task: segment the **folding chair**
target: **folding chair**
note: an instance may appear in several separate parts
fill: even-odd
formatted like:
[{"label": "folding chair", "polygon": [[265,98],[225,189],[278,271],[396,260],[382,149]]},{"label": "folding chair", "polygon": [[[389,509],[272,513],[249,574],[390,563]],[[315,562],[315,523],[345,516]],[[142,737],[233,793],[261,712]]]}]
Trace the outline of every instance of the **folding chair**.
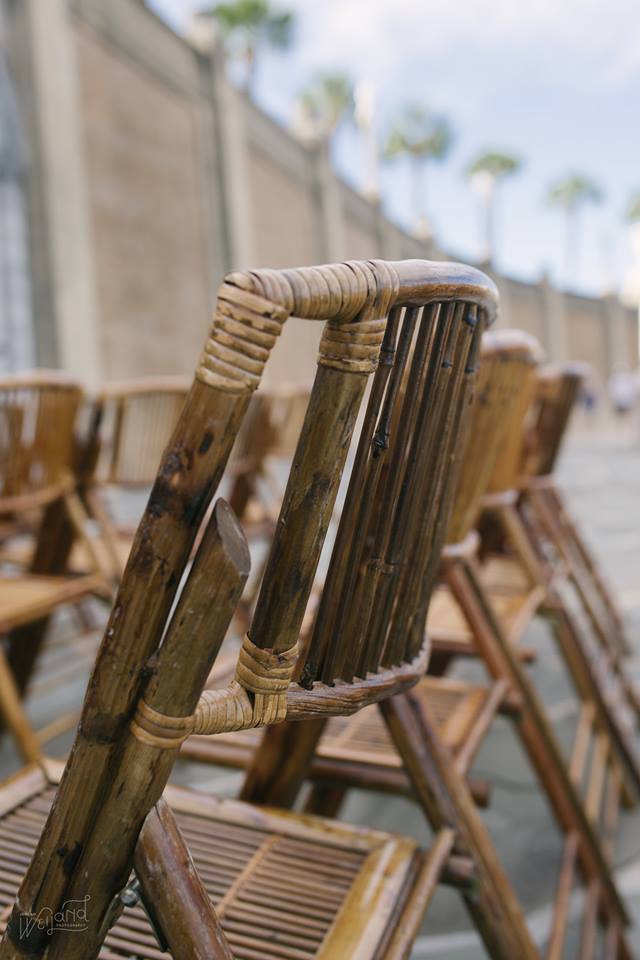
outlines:
[{"label": "folding chair", "polygon": [[[593,783],[590,807],[595,824],[601,811],[597,783],[610,797],[607,843],[611,843],[620,799],[629,805],[640,798],[640,755],[635,740],[632,719],[638,719],[638,699],[620,653],[625,637],[614,628],[616,612],[606,613],[603,599],[576,543],[583,541],[574,526],[553,478],[553,470],[582,374],[582,367],[570,366],[562,371],[544,371],[538,378],[529,409],[514,410],[509,430],[511,435],[511,457],[502,460],[491,481],[491,492],[484,500],[484,516],[481,526],[484,544],[484,587],[505,597],[522,591],[524,583],[545,591],[544,607],[551,620],[555,639],[581,701],[579,724],[580,736],[576,736],[572,764],[575,784],[582,784],[585,763],[591,754],[590,776]],[[586,618],[579,615],[581,603]]]},{"label": "folding chair", "polygon": [[[40,627],[55,609],[97,592],[104,593],[107,586],[99,572],[95,557],[92,571],[83,576],[75,576],[65,572],[68,553],[75,538],[87,540],[85,511],[76,491],[74,468],[77,453],[75,430],[77,412],[83,394],[80,384],[61,373],[44,371],[0,380],[0,514],[11,515],[19,528],[23,519],[25,528],[35,530],[35,551],[28,569],[14,568],[5,561],[0,570],[0,634],[11,637],[8,656],[0,650],[0,711],[24,758],[32,761],[40,756],[38,741],[25,716],[20,701],[37,657],[42,637]],[[35,628],[37,636],[29,632]]]},{"label": "folding chair", "polygon": [[[295,753],[281,756],[288,769],[330,716],[347,714],[408,689],[422,677],[429,658],[424,623],[448,513],[453,456],[468,406],[480,333],[495,311],[496,291],[482,274],[453,264],[366,262],[327,267],[232,274],[220,289],[215,321],[179,423],[162,462],[127,565],[86,698],[76,742],[56,792],[45,773],[28,771],[1,792],[2,826],[19,837],[2,870],[5,904],[31,856],[0,946],[0,960],[27,956],[69,960],[103,957],[158,957],[150,926],[175,958],[406,958],[438,878],[454,877],[493,957],[538,957],[521,914],[463,784],[455,798],[422,739],[416,743],[413,721],[395,709],[389,725],[442,819],[429,851],[394,835],[171,789],[160,799],[181,744],[192,731],[209,735],[296,719]],[[250,566],[245,541],[229,507],[218,501],[180,593],[192,545],[271,347],[288,316],[325,320],[318,369],[252,624],[229,687],[201,693],[238,600]],[[350,480],[312,641],[300,648],[299,632],[344,469]],[[346,462],[359,408],[375,369],[354,459]],[[140,894],[151,921],[126,908]],[[461,804],[470,810],[464,821],[456,813]]]},{"label": "folding chair", "polygon": [[555,561],[562,564],[578,596],[599,642],[617,660],[631,650],[622,617],[610,588],[574,519],[554,475],[556,463],[567,428],[585,373],[583,365],[572,364],[559,368],[545,368],[539,374],[531,417],[532,421],[526,439],[522,481],[521,506],[533,515],[542,544],[546,541]]},{"label": "folding chair", "polygon": [[241,519],[248,537],[264,523],[271,532],[277,518],[282,499],[283,489],[280,465],[289,464],[293,456],[308,404],[311,387],[280,386],[262,389],[254,394],[248,413],[233,450],[227,472],[231,479],[229,502],[237,517]]},{"label": "folding chair", "polygon": [[[584,927],[589,929],[598,911],[619,957],[629,955],[622,934],[625,913],[612,881],[608,857],[618,809],[620,784],[618,758],[602,753],[605,737],[601,730],[584,801],[577,789],[587,770],[583,727],[578,732],[571,772],[564,760],[544,708],[523,667],[518,638],[547,595],[536,585],[504,596],[486,589],[478,559],[479,539],[474,527],[490,479],[518,454],[512,431],[513,419],[523,416],[531,397],[539,351],[533,339],[517,331],[500,331],[485,337],[477,400],[458,480],[458,488],[443,554],[442,583],[433,594],[427,629],[434,648],[447,657],[480,654],[493,680],[489,687],[439,677],[425,677],[408,696],[410,708],[400,696],[352,717],[333,720],[307,751],[298,744],[293,723],[266,732],[261,741],[254,730],[212,739],[193,737],[182,748],[187,757],[249,769],[242,799],[290,806],[306,777],[315,783],[306,808],[313,813],[337,814],[346,790],[353,787],[414,796],[433,825],[439,821],[420,766],[385,728],[385,724],[406,723],[415,751],[424,737],[423,749],[440,755],[439,777],[455,783],[451,793],[460,796],[471,765],[498,712],[516,717],[516,728],[565,836],[565,853],[551,939],[557,956],[566,932],[571,884],[581,874],[590,892]],[[601,816],[605,831],[603,843],[599,834]],[[292,759],[282,767],[282,754]],[[468,808],[458,814],[468,818]]]},{"label": "folding chair", "polygon": [[[177,421],[189,389],[189,378],[164,376],[141,378],[107,385],[94,401],[90,419],[87,461],[82,494],[88,509],[98,528],[94,543],[105,575],[117,584],[124,570],[135,532],[135,523],[117,518],[128,495],[150,487],[154,480],[160,459]],[[85,569],[88,559],[80,544],[71,561],[74,569]]]},{"label": "folding chair", "polygon": [[[308,405],[311,387],[283,386],[260,388],[253,396],[225,473],[229,502],[240,522],[252,550],[252,572],[245,589],[235,617],[237,631],[243,634],[248,628],[268,557],[268,546],[273,536],[283,496],[287,473],[293,457]],[[226,660],[222,659],[216,668],[217,672],[233,670],[233,658]]]}]

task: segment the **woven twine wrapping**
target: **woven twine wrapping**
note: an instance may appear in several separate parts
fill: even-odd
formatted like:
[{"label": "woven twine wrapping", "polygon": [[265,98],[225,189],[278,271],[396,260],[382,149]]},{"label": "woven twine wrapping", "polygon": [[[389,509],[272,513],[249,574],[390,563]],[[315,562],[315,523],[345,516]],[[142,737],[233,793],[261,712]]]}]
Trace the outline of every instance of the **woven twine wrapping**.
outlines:
[{"label": "woven twine wrapping", "polygon": [[208,735],[282,722],[286,716],[286,693],[292,679],[299,651],[298,644],[286,651],[279,653],[260,649],[246,635],[239,656],[234,680],[226,688],[204,691],[194,714],[187,717],[173,717],[157,712],[142,699],[131,723],[131,731],[140,742],[159,749],[177,749],[191,733]]},{"label": "woven twine wrapping", "polygon": [[347,372],[359,372],[369,374],[375,370],[386,326],[386,317],[366,321],[344,322],[331,321],[326,324],[320,344],[318,364]]},{"label": "woven twine wrapping", "polygon": [[194,722],[194,716],[180,717],[172,717],[158,712],[152,708],[142,698],[138,705],[135,716],[131,723],[131,731],[137,739],[141,742],[159,749],[171,749],[179,747],[192,731]]},{"label": "woven twine wrapping", "polygon": [[200,699],[195,716],[194,734],[210,734],[282,722],[286,716],[286,692],[291,682],[299,651],[298,644],[286,651],[278,653],[257,647],[246,635],[238,659],[235,677],[228,688],[221,690],[205,690]]},{"label": "woven twine wrapping", "polygon": [[196,372],[196,378],[211,386],[228,392],[239,393],[255,390],[259,385],[264,366],[288,315],[285,309],[251,292],[227,282],[220,287],[212,330],[203,350]]}]

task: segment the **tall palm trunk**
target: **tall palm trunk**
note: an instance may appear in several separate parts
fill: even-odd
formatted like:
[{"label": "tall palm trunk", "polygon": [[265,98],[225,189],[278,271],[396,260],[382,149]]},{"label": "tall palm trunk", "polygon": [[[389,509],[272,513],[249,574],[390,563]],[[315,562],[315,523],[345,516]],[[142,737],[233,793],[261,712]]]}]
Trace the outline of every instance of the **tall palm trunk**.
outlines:
[{"label": "tall palm trunk", "polygon": [[490,264],[493,263],[495,252],[495,215],[496,199],[495,178],[487,178],[483,199],[483,248],[482,261]]},{"label": "tall palm trunk", "polygon": [[424,158],[419,156],[412,156],[411,161],[412,208],[414,223],[414,232],[420,239],[428,240],[433,236],[427,214],[426,191],[426,164]]},{"label": "tall palm trunk", "polygon": [[256,72],[256,60],[255,49],[252,44],[248,44],[244,55],[245,65],[245,74],[243,88],[245,93],[249,96],[253,98]]},{"label": "tall palm trunk", "polygon": [[566,287],[576,286],[579,281],[580,255],[580,244],[579,213],[577,205],[567,206],[565,217],[565,236],[564,265],[565,283]]}]

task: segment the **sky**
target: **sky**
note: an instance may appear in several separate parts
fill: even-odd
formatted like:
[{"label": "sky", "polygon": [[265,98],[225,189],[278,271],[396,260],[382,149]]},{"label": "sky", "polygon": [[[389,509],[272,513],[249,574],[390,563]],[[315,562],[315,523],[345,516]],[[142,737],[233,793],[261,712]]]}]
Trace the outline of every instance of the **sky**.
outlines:
[{"label": "sky", "polygon": [[[419,102],[448,117],[455,131],[454,147],[444,163],[429,166],[426,186],[428,211],[439,245],[458,258],[476,258],[481,251],[480,200],[462,173],[469,160],[486,148],[504,149],[523,158],[522,171],[500,187],[495,258],[499,269],[514,276],[535,280],[546,269],[557,284],[590,293],[623,286],[633,265],[623,213],[631,193],[640,190],[640,2],[634,0],[358,0],[273,0],[274,7],[290,9],[297,15],[293,47],[285,53],[264,51],[259,60],[256,93],[258,104],[286,125],[292,120],[296,95],[315,71],[338,69],[375,87],[376,121],[382,139],[395,113],[407,103]],[[550,183],[572,172],[583,173],[601,185],[604,203],[584,210],[581,219],[581,242],[575,268],[566,274],[562,215],[545,201]],[[406,227],[412,222],[408,171],[402,163],[382,168],[383,204],[388,215]],[[339,172],[354,186],[362,185],[363,146],[354,130],[345,125],[336,138],[334,153]],[[193,11],[203,7],[203,0],[148,0],[148,4],[178,31],[186,29]]]}]

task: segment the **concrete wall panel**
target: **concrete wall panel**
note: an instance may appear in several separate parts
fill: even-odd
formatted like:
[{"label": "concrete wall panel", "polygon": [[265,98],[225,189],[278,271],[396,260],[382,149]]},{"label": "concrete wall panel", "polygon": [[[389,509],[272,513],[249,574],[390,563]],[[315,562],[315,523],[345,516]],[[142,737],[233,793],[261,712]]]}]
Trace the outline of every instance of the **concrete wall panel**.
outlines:
[{"label": "concrete wall panel", "polygon": [[210,299],[198,181],[198,127],[195,107],[103,41],[87,26],[79,23],[75,29],[88,175],[90,216],[95,255],[97,295],[105,380],[147,373],[191,372],[203,341],[210,315]]}]

